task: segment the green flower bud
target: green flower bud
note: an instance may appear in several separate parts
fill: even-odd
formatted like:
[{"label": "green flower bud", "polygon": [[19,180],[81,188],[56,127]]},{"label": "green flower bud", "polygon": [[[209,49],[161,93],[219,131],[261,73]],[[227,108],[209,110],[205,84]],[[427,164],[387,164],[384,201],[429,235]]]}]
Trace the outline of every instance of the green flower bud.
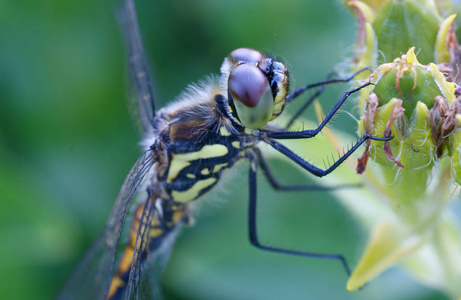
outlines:
[{"label": "green flower bud", "polygon": [[[371,134],[375,136],[392,133],[393,139],[384,143],[375,141],[369,142],[365,153],[359,160],[358,171],[363,173],[368,156],[381,165],[387,182],[393,185],[388,188],[391,195],[391,203],[395,208],[397,213],[407,222],[414,224],[420,222],[423,213],[419,211],[418,200],[424,195],[426,182],[431,175],[431,171],[437,160],[443,156],[445,150],[452,149],[453,139],[448,138],[457,126],[456,114],[458,110],[454,94],[455,84],[447,82],[434,63],[426,66],[419,63],[412,48],[408,53],[388,64],[382,65],[371,75],[371,79],[375,84],[362,92],[359,106],[363,108],[364,114],[359,122],[359,131],[363,134]],[[446,114],[451,110],[451,118]]]},{"label": "green flower bud", "polygon": [[358,70],[365,66],[377,67],[381,63],[388,63],[412,47],[417,49],[419,61],[425,65],[431,62],[442,63],[447,63],[454,58],[453,47],[453,37],[456,39],[452,25],[456,20],[454,14],[443,20],[442,16],[456,11],[456,7],[440,2],[450,2],[444,1],[392,0],[378,2],[369,0],[367,1],[349,1],[348,5],[354,10],[358,18],[358,32],[356,46],[356,54],[353,60],[354,69]]},{"label": "green flower bud", "polygon": [[[373,169],[374,175],[382,182],[374,184],[373,189],[385,190],[384,194],[395,216],[395,220],[384,220],[373,233],[366,250],[348,282],[348,289],[352,290],[359,287],[391,265],[429,245],[436,248],[434,256],[443,261],[445,254],[439,249],[444,244],[459,247],[459,239],[451,239],[444,230],[458,228],[453,219],[442,225],[441,219],[450,201],[448,186],[449,182],[460,183],[461,173],[460,161],[461,157],[461,88],[446,79],[435,64],[422,65],[417,59],[412,47],[406,54],[390,63],[381,65],[369,78],[374,84],[362,90],[358,105],[363,112],[359,125],[359,133],[377,136],[386,136],[392,133],[393,139],[386,142],[369,141],[357,167],[359,173],[364,171],[369,157],[380,166]],[[461,258],[460,249],[451,248],[454,254],[447,265],[436,265],[441,275],[436,280],[427,278],[427,271],[409,266],[415,276],[426,282],[437,281],[437,286],[453,296],[459,297],[461,293],[461,266],[452,262]],[[435,234],[439,236],[446,236],[447,240],[434,239]]]},{"label": "green flower bud", "polygon": [[[368,141],[363,155],[358,159],[357,172],[363,173],[362,178],[372,192],[358,205],[349,204],[356,196],[337,194],[360,220],[365,220],[371,209],[361,209],[365,202],[374,202],[376,221],[361,222],[371,231],[368,244],[347,285],[350,291],[358,288],[391,266],[398,263],[424,284],[438,288],[454,299],[461,299],[461,233],[459,221],[454,218],[447,204],[452,200],[450,187],[461,184],[461,84],[461,50],[456,35],[461,33],[460,19],[453,14],[461,12],[461,6],[454,1],[446,0],[390,0],[384,1],[365,0],[347,2],[358,18],[358,30],[355,56],[352,60],[352,68],[356,71],[368,65],[377,69],[369,78],[373,84],[363,89],[359,101],[359,107],[362,114],[358,125],[360,134],[370,134],[374,136],[392,135],[393,139],[386,142]],[[376,205],[375,198],[379,198],[383,206]]]},{"label": "green flower bud", "polygon": [[416,1],[400,0],[392,0],[384,5],[372,24],[378,40],[378,46],[385,62],[389,62],[396,57],[398,57],[409,48],[414,47],[418,50],[418,58],[423,64],[427,64],[433,61],[434,50],[437,33],[442,20],[434,11],[427,7],[422,5]]}]

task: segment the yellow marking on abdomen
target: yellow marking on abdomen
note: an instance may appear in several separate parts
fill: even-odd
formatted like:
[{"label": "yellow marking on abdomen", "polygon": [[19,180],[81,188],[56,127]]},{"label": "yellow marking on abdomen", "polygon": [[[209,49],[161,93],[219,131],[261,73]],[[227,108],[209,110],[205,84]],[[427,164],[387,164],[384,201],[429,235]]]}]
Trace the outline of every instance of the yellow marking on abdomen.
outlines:
[{"label": "yellow marking on abdomen", "polygon": [[184,211],[181,210],[179,211],[174,212],[172,216],[172,219],[169,223],[168,221],[168,226],[173,226],[178,223],[183,219],[184,215]]},{"label": "yellow marking on abdomen", "polygon": [[177,223],[183,219],[184,213],[183,211],[177,211],[173,213],[172,220],[175,222],[173,223]]},{"label": "yellow marking on abdomen", "polygon": [[193,174],[186,174],[186,177],[191,179],[195,179],[197,177]]},{"label": "yellow marking on abdomen", "polygon": [[210,172],[208,168],[205,168],[201,170],[201,174],[203,175],[207,175],[211,173]]},{"label": "yellow marking on abdomen", "polygon": [[228,165],[228,163],[224,163],[222,164],[218,164],[214,166],[213,173],[216,173],[217,172],[224,167]]},{"label": "yellow marking on abdomen", "polygon": [[215,182],[216,182],[216,178],[209,178],[202,180],[198,181],[191,187],[188,190],[184,191],[172,191],[171,194],[175,201],[180,202],[187,202],[192,200],[196,198],[203,189],[211,185]]},{"label": "yellow marking on abdomen", "polygon": [[198,159],[202,159],[215,157],[219,157],[227,154],[228,150],[226,146],[219,144],[213,145],[206,145],[202,147],[199,151],[181,154],[172,154],[172,160],[171,158],[170,166],[167,177],[167,183],[171,183],[178,175],[182,170],[191,164],[190,162]]},{"label": "yellow marking on abdomen", "polygon": [[118,274],[127,272],[130,270],[132,262],[134,251],[134,247],[133,249],[132,245],[127,245],[127,247],[123,253],[122,257],[120,261],[117,274],[113,276],[108,294],[108,298],[110,299],[115,294],[118,289],[123,287],[126,283],[120,278]]},{"label": "yellow marking on abdomen", "polygon": [[126,285],[125,284],[125,283],[120,277],[116,276],[114,278],[113,276],[108,294],[108,299],[112,298],[118,289]]},{"label": "yellow marking on abdomen", "polygon": [[151,228],[149,232],[149,236],[152,238],[155,238],[163,234],[163,230],[158,228]]},{"label": "yellow marking on abdomen", "polygon": [[126,248],[125,252],[124,252],[119,265],[119,271],[120,269],[123,273],[124,272],[128,271],[131,267],[134,251],[134,249],[130,246]]}]

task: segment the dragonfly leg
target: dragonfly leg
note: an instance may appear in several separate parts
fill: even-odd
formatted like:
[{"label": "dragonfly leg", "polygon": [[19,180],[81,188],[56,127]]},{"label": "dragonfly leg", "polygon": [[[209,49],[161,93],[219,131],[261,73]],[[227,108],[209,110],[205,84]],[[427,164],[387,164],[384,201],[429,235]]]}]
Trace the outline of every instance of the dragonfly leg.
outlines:
[{"label": "dragonfly leg", "polygon": [[256,220],[257,212],[257,184],[256,177],[258,165],[256,157],[250,157],[249,184],[249,237],[251,244],[260,249],[274,252],[307,257],[315,258],[330,259],[334,259],[339,260],[342,264],[348,276],[351,274],[350,269],[343,255],[339,254],[327,254],[310,252],[298,251],[264,245],[259,241],[257,231],[257,224]]},{"label": "dragonfly leg", "polygon": [[315,93],[309,97],[305,103],[301,107],[290,119],[285,128],[285,129],[289,128],[300,115],[308,108],[309,108],[313,101],[321,95],[325,89],[325,86],[329,84],[343,82],[348,82],[355,78],[359,74],[367,70],[373,73],[373,71],[369,66],[360,70],[353,74],[349,77],[345,78],[337,78],[331,79],[335,73],[334,71],[330,72],[326,77],[325,80],[312,84],[306,85],[297,89],[291,94],[287,98],[287,103],[293,100],[300,95],[305,91],[310,88],[319,87]]},{"label": "dragonfly leg", "polygon": [[370,81],[368,81],[360,86],[351,90],[346,91],[340,99],[336,103],[318,127],[314,129],[298,131],[281,131],[281,132],[265,130],[260,130],[259,135],[279,139],[292,139],[311,138],[318,134],[328,123],[348,98],[352,94],[372,84]]},{"label": "dragonfly leg", "polygon": [[[285,130],[287,130],[302,114],[305,110],[307,110],[314,101],[316,99],[322,94],[325,89],[325,85],[321,85],[315,92],[315,93],[310,96],[307,100],[296,112],[290,119],[286,126],[285,125]],[[332,75],[332,73],[329,73],[326,79],[328,80]]]},{"label": "dragonfly leg", "polygon": [[282,144],[272,139],[264,140],[276,150],[288,157],[291,160],[312,174],[318,177],[322,177],[327,175],[333,171],[343,162],[354,152],[368,139],[383,141],[388,140],[392,138],[391,136],[386,138],[377,138],[370,135],[364,135],[344,154],[337,160],[327,169],[322,169],[315,166],[309,163],[297,155],[292,151]]},{"label": "dragonfly leg", "polygon": [[369,70],[367,71],[373,72],[373,69],[370,67],[366,67],[359,70],[353,74],[349,77],[345,78],[338,78],[330,79],[330,78],[334,73],[332,72],[328,74],[326,79],[322,81],[311,84],[305,85],[298,88],[292,93],[288,95],[286,101],[289,102],[293,100],[299,96],[304,92],[309,89],[335,83],[344,82],[348,82],[355,78],[357,75],[363,72]]},{"label": "dragonfly leg", "polygon": [[356,188],[363,186],[359,183],[355,184],[346,184],[331,186],[325,186],[313,184],[286,185],[281,183],[275,176],[270,169],[269,165],[259,149],[256,149],[255,152],[257,156],[259,164],[264,174],[274,189],[282,191],[298,191],[302,190],[317,191],[322,191],[333,190],[343,188]]}]

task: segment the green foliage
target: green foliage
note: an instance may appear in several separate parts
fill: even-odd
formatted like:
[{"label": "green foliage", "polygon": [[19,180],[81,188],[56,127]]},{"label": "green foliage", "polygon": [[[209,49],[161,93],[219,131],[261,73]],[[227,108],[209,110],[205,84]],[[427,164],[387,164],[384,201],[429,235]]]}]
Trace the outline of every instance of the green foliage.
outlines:
[{"label": "green foliage", "polygon": [[[139,154],[137,134],[130,121],[125,98],[123,45],[114,13],[118,1],[6,1],[0,4],[0,18],[3,30],[0,39],[0,232],[2,243],[0,247],[0,299],[51,299],[55,297],[84,253],[102,229],[125,176]],[[354,38],[353,19],[344,8],[331,1],[288,1],[282,5],[277,1],[235,1],[231,3],[214,1],[147,1],[136,1],[142,31],[159,108],[172,99],[189,83],[218,72],[223,57],[235,48],[245,46],[271,52],[276,33],[275,53],[283,55],[292,64],[297,86],[322,79],[344,56]],[[346,276],[339,263],[265,253],[252,248],[247,240],[246,209],[246,168],[242,167],[238,176],[231,177],[223,188],[229,192],[214,193],[214,204],[205,203],[194,229],[186,229],[179,238],[163,281],[166,299],[215,299],[236,293],[228,299],[305,299],[310,297],[320,299],[440,299],[439,293],[422,288],[401,273],[394,273],[381,283],[372,284],[360,293],[348,293],[345,289]],[[344,253],[352,264],[357,257],[357,252],[364,244],[350,216],[326,193],[292,193],[288,195],[272,191],[265,180],[260,180],[260,224],[262,238],[271,244],[328,253]],[[299,181],[301,172],[287,168],[283,161],[276,159],[273,163],[279,177],[291,182]],[[321,104],[326,108],[336,101],[337,95],[327,95]],[[350,126],[336,123],[354,133],[354,122],[348,119]],[[382,293],[386,283],[396,288]],[[293,112],[299,104],[294,103],[289,109]],[[308,150],[317,151],[313,142]]]}]

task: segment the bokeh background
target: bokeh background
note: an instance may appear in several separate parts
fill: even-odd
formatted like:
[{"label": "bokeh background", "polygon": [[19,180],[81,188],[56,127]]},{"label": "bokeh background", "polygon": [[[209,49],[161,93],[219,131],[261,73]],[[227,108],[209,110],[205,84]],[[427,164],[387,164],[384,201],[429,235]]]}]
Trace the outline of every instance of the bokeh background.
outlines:
[{"label": "bokeh background", "polygon": [[[126,62],[120,30],[114,16],[119,1],[3,0],[0,4],[0,299],[52,299],[57,295],[81,257],[103,228],[124,178],[140,153],[139,136],[130,119],[126,103]],[[218,71],[224,56],[235,48],[245,46],[271,52],[276,37],[274,54],[283,56],[290,64],[296,85],[319,81],[332,69],[343,69],[344,63],[353,53],[355,18],[339,1],[272,0],[202,1],[167,1],[142,0],[136,1],[158,108],[173,100],[186,85]],[[185,229],[179,237],[162,281],[165,299],[445,299],[442,294],[419,285],[397,268],[388,271],[360,291],[351,293],[345,290],[347,277],[339,262],[303,258],[263,252],[250,246],[247,236],[247,175],[243,165],[201,206],[195,227]],[[281,193],[273,191],[264,178],[259,179],[259,225],[261,239],[270,245],[328,253],[343,253],[353,267],[365,246],[366,237],[353,218],[327,193]],[[288,167],[276,159],[270,162],[284,182],[300,182],[300,171]],[[332,125],[354,134],[354,119],[343,112]],[[346,87],[330,88],[321,102],[326,111]],[[299,103],[294,103],[289,110],[294,112]]]}]

